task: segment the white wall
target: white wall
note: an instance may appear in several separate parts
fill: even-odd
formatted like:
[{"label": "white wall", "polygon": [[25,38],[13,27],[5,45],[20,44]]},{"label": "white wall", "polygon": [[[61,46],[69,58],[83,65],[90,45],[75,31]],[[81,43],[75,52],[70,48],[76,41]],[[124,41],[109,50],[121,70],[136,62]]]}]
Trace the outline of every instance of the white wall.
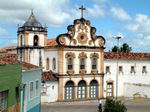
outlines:
[{"label": "white wall", "polygon": [[42,85],[42,91],[43,93],[43,89],[45,89],[44,92],[45,90],[45,94],[42,93],[41,98],[41,102],[56,102],[58,99],[58,81],[47,81],[44,85],[43,87]]},{"label": "white wall", "polygon": [[[118,96],[125,96],[124,93],[125,89],[124,84],[127,83],[146,84],[150,84],[150,61],[145,61],[131,60],[133,61],[129,60],[119,60],[118,65],[118,66],[122,66],[123,68],[123,73],[118,74]],[[106,97],[106,82],[109,81],[114,81],[114,97],[116,94],[116,77],[117,61],[115,60],[105,60],[104,63],[104,74],[105,72],[104,81],[104,94]],[[146,67],[148,73],[147,74],[143,74],[142,72],[142,68],[143,66],[147,66]],[[136,71],[135,75],[134,73],[131,74],[130,72],[131,66],[135,66],[135,71]],[[106,75],[106,66],[110,66],[110,72],[112,73],[107,73]]]},{"label": "white wall", "polygon": [[[45,50],[43,63],[44,69],[45,72],[46,70],[46,59],[49,58],[49,70],[51,70],[56,73],[58,72],[58,62],[59,64],[58,59],[58,51],[55,49],[48,49],[50,50],[46,49]],[[57,69],[53,70],[53,58],[57,59],[56,60],[56,68]]]},{"label": "white wall", "polygon": [[145,84],[147,85],[141,84],[135,84],[125,83],[124,86],[124,96],[127,97],[134,97],[135,94],[139,94],[141,97],[150,98],[150,84]]},{"label": "white wall", "polygon": [[[39,66],[39,59],[40,53],[39,55],[40,50],[41,50],[41,54],[42,60],[41,58],[42,64],[43,66],[44,62],[43,64],[44,56],[44,50],[43,49],[30,49],[29,52],[28,56],[29,62],[29,63]],[[29,55],[30,55],[31,56],[29,56]],[[29,58],[30,57],[30,60]]]},{"label": "white wall", "polygon": [[29,41],[28,45],[31,46],[33,46],[33,40],[35,35],[37,35],[39,38],[39,46],[44,46],[45,42],[45,38],[46,38],[44,34],[38,33],[37,33],[33,32],[35,33],[30,33],[29,36],[28,40],[29,39],[28,43]]}]

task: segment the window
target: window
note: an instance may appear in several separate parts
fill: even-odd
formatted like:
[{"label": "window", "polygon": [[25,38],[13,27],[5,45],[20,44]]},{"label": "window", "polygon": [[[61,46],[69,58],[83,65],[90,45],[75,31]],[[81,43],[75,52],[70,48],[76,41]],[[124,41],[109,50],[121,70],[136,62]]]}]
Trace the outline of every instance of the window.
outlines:
[{"label": "window", "polygon": [[32,99],[34,94],[32,93],[34,93],[33,82],[30,82],[30,99]]},{"label": "window", "polygon": [[56,60],[57,59],[53,58],[53,70],[57,69],[56,68]]},{"label": "window", "polygon": [[7,109],[7,105],[8,95],[8,91],[3,91],[5,92],[0,92],[0,112],[2,112],[6,110]]},{"label": "window", "polygon": [[147,73],[146,66],[143,66],[142,71],[142,73]]},{"label": "window", "polygon": [[133,66],[131,66],[131,70],[130,73],[135,73],[135,67]]},{"label": "window", "polygon": [[85,59],[80,59],[80,69],[85,69]]},{"label": "window", "polygon": [[41,95],[46,95],[47,91],[47,86],[44,84],[43,83],[41,90]]},{"label": "window", "polygon": [[92,69],[97,69],[97,60],[98,59],[94,58],[92,60]]},{"label": "window", "polygon": [[65,98],[66,100],[70,100],[74,99],[74,83],[72,81],[68,81],[65,86]]},{"label": "window", "polygon": [[121,66],[119,66],[119,73],[121,73],[122,72],[123,74],[123,67]]},{"label": "window", "polygon": [[22,47],[23,42],[23,38],[21,34],[20,39],[20,47]]},{"label": "window", "polygon": [[39,39],[37,35],[34,36],[33,44],[34,46],[38,46],[39,42]]},{"label": "window", "polygon": [[107,91],[106,96],[109,97],[113,97],[113,83],[112,82],[108,82],[107,85]]},{"label": "window", "polygon": [[49,70],[49,58],[47,58],[46,61],[46,70]]},{"label": "window", "polygon": [[106,66],[106,73],[110,73],[110,66]]},{"label": "window", "polygon": [[36,84],[36,97],[38,95],[39,91],[39,81],[37,79]]},{"label": "window", "polygon": [[68,58],[68,64],[67,62],[68,68],[68,70],[72,70],[73,68],[73,59],[72,58]]},{"label": "window", "polygon": [[41,49],[39,52],[39,66],[43,67],[42,66],[42,58]]},{"label": "window", "polygon": [[52,89],[54,89],[54,86],[52,86]]}]

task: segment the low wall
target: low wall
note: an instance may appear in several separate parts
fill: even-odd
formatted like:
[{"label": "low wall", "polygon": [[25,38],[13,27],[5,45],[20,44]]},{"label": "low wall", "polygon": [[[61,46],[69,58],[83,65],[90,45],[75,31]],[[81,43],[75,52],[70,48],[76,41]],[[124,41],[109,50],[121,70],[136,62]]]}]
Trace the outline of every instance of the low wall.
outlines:
[{"label": "low wall", "polygon": [[150,84],[140,84],[128,83],[124,83],[124,97],[139,97],[146,98],[150,98]]}]

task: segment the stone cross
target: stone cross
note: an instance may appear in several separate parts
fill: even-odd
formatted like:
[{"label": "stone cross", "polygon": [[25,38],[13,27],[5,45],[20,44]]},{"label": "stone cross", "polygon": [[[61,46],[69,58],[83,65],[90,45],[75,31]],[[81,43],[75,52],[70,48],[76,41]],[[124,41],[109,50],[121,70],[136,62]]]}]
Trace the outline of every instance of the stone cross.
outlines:
[{"label": "stone cross", "polygon": [[84,10],[85,10],[87,9],[83,7],[83,5],[78,9],[81,10],[81,18],[83,18],[83,14]]}]

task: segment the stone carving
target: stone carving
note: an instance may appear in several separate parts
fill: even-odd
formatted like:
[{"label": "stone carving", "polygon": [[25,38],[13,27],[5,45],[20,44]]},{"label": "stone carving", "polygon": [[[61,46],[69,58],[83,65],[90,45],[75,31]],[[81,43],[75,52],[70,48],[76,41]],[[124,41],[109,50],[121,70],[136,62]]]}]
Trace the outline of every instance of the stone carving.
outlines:
[{"label": "stone carving", "polygon": [[68,31],[67,33],[61,34],[57,37],[56,42],[57,40],[58,45],[65,46],[80,46],[78,47],[82,46],[93,47],[97,47],[104,48],[105,41],[104,37],[100,36],[96,36],[96,28],[91,26],[90,25],[90,21],[87,20],[83,18],[79,19],[74,20],[74,24],[67,27]]},{"label": "stone carving", "polygon": [[86,74],[86,70],[85,69],[81,69],[80,68],[79,73],[83,75]]},{"label": "stone carving", "polygon": [[87,57],[86,53],[82,52],[79,54],[79,58],[87,58]]},{"label": "stone carving", "polygon": [[94,69],[92,71],[91,69],[91,74],[95,75],[98,74],[98,70]]},{"label": "stone carving", "polygon": [[80,34],[79,32],[77,39],[80,44],[86,44],[88,39],[86,34],[82,32]]},{"label": "stone carving", "polygon": [[65,56],[67,58],[75,58],[75,56],[76,58],[75,53],[69,52],[67,52]]},{"label": "stone carving", "polygon": [[66,45],[66,41],[64,37],[62,36],[63,37],[59,38],[59,42],[63,45]]},{"label": "stone carving", "polygon": [[99,54],[97,53],[91,53],[90,56],[90,58],[99,58]]}]

